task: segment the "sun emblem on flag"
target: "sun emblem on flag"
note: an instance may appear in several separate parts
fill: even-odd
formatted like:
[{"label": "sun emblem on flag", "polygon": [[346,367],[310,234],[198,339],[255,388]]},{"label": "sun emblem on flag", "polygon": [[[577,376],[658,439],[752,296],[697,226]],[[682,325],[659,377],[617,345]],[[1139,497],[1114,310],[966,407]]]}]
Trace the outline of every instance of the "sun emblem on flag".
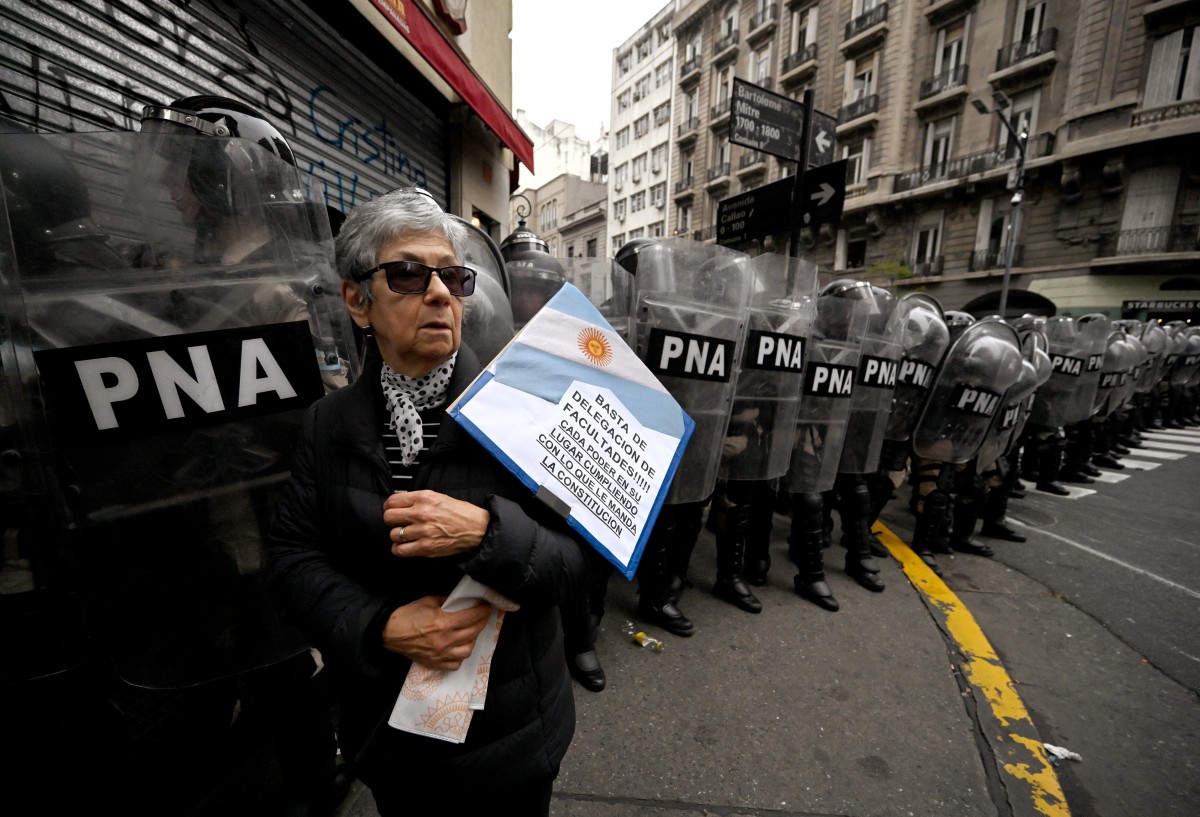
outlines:
[{"label": "sun emblem on flag", "polygon": [[600,330],[590,327],[580,331],[577,342],[580,351],[593,364],[601,367],[606,366],[612,361],[613,353],[612,347],[608,339]]}]

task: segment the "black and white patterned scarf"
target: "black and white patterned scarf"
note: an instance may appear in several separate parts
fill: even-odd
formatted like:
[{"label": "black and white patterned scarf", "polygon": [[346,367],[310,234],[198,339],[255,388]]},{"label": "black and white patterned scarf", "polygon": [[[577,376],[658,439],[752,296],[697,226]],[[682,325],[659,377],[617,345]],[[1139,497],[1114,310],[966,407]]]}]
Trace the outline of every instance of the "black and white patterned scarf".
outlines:
[{"label": "black and white patterned scarf", "polygon": [[445,402],[448,385],[454,369],[457,351],[449,359],[427,374],[418,378],[411,378],[398,373],[384,362],[381,373],[381,384],[385,398],[385,404],[390,416],[389,425],[396,433],[399,442],[402,464],[412,466],[423,446],[422,422],[418,412],[438,407]]}]

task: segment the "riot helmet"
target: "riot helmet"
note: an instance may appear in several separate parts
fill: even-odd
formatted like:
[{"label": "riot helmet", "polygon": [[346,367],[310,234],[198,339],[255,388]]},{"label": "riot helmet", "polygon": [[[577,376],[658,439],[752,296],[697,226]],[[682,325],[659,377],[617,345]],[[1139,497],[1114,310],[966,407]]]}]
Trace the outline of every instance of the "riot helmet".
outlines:
[{"label": "riot helmet", "polygon": [[647,237],[639,237],[631,239],[621,246],[617,252],[615,258],[616,263],[633,275],[637,274],[638,261],[639,255],[644,249],[657,243],[655,239]]},{"label": "riot helmet", "polygon": [[957,310],[949,310],[944,313],[946,325],[949,332],[951,345],[959,337],[966,328],[976,322],[976,318],[968,312]]},{"label": "riot helmet", "polygon": [[557,259],[550,254],[547,242],[525,227],[522,221],[518,229],[501,241],[500,250],[509,276],[514,324],[517,328],[523,327],[562,286],[566,280],[565,272]]},{"label": "riot helmet", "polygon": [[26,274],[50,269],[62,265],[114,268],[125,263],[108,245],[106,232],[93,220],[88,188],[78,169],[65,154],[44,137],[14,122],[0,117],[0,188],[12,238],[19,271]]}]

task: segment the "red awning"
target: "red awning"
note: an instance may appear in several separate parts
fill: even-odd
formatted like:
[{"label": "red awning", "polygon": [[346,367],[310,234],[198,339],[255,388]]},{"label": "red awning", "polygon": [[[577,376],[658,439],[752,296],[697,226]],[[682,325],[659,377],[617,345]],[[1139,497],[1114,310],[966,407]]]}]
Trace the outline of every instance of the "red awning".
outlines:
[{"label": "red awning", "polygon": [[444,34],[428,16],[420,4],[411,0],[370,0],[399,33],[403,36],[516,156],[517,160],[533,171],[533,144],[507,110]]}]

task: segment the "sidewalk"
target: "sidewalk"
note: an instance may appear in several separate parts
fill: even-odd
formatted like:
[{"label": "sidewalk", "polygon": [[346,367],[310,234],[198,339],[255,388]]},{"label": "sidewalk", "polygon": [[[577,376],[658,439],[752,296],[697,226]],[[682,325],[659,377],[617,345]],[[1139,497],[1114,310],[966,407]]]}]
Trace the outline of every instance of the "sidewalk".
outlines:
[{"label": "sidewalk", "polygon": [[[765,606],[761,615],[750,615],[710,596],[716,560],[712,533],[703,531],[689,571],[695,586],[686,592],[680,606],[698,625],[691,639],[678,638],[637,621],[635,585],[614,574],[598,647],[608,678],[607,690],[595,695],[576,685],[578,730],[557,782],[551,812],[556,817],[637,817],[655,815],[894,815],[898,817],[959,817],[1067,813],[1035,808],[1026,783],[1003,772],[1004,747],[997,762],[996,721],[956,666],[937,616],[894,559],[881,560],[887,590],[879,595],[860,587],[842,572],[843,549],[826,550],[829,582],[842,608],[833,614],[797,597],[792,588],[793,567],[786,559],[786,517],[775,516],[773,567],[767,586],[756,591]],[[627,623],[665,641],[661,653],[641,647],[629,639]],[[345,805],[345,817],[371,817],[375,814],[369,792]],[[899,518],[902,511],[894,501],[888,511]]]}]

